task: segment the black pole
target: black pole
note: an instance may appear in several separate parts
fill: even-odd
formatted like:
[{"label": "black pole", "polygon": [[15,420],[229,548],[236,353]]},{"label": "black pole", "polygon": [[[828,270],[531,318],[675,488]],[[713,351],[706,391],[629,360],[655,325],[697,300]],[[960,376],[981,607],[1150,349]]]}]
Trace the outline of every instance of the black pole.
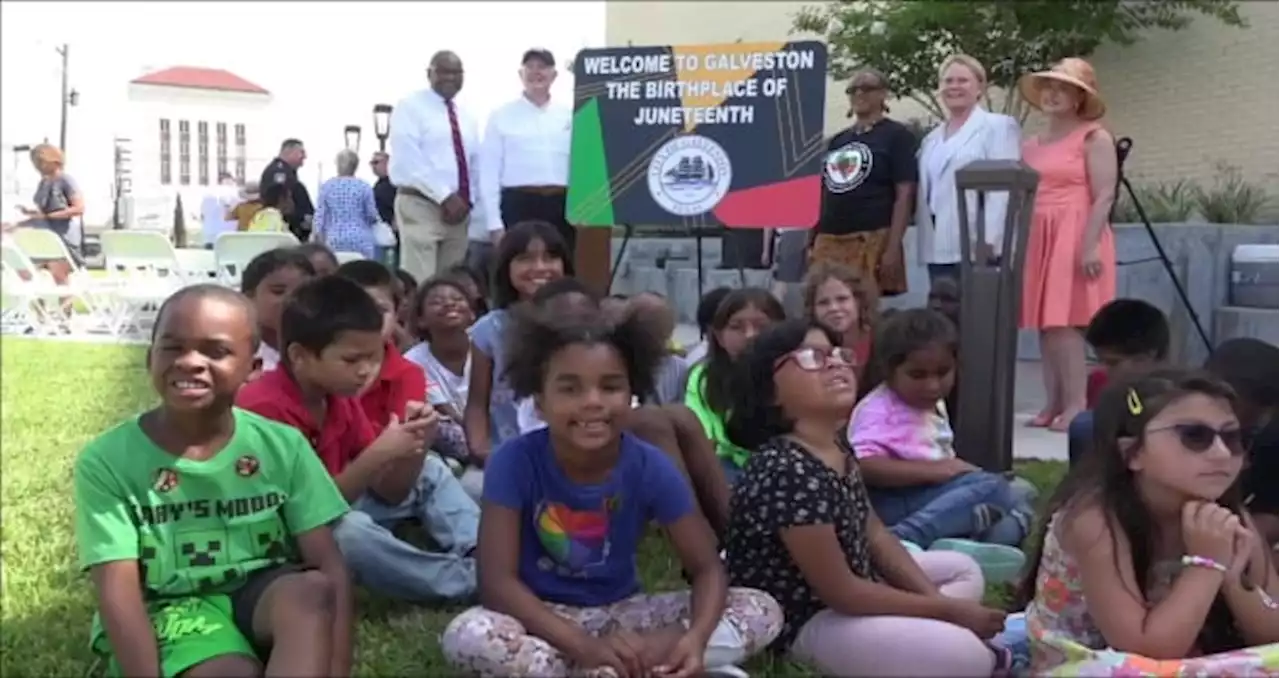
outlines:
[{"label": "black pole", "polygon": [[67,138],[68,116],[70,99],[68,65],[69,61],[69,46],[65,44],[56,50],[61,57],[61,94],[59,147],[65,157],[67,149]]},{"label": "black pole", "polygon": [[1213,352],[1212,342],[1191,302],[1185,289],[1158,237],[1149,218],[1136,193],[1124,172],[1123,166],[1133,146],[1133,140],[1127,136],[1116,141],[1118,183],[1124,187],[1156,251],[1158,257],[1166,271],[1184,308],[1188,314],[1208,354]]}]

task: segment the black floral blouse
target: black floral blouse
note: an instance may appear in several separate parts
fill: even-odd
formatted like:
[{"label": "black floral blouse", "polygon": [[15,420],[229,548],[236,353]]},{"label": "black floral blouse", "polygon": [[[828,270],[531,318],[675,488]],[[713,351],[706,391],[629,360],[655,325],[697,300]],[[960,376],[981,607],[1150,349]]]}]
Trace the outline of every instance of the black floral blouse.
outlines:
[{"label": "black floral blouse", "polygon": [[732,585],[757,589],[769,593],[782,607],[786,617],[782,632],[770,648],[779,652],[788,650],[804,624],[825,607],[792,560],[780,536],[780,531],[791,527],[832,524],[852,571],[859,577],[879,581],[871,561],[866,525],[871,511],[869,499],[855,456],[849,452],[847,473],[843,477],[789,437],[777,437],[752,452],[733,493],[726,544],[727,569]]}]

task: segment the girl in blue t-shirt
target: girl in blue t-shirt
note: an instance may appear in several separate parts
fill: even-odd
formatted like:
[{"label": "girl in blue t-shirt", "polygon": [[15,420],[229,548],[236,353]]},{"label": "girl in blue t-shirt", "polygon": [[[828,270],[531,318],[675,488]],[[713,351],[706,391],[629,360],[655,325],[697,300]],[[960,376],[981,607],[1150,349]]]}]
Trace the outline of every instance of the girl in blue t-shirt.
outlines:
[{"label": "girl in blue t-shirt", "polygon": [[491,453],[507,440],[519,434],[517,403],[506,378],[507,364],[504,336],[510,309],[520,302],[528,302],[539,289],[550,282],[573,274],[573,255],[554,225],[541,221],[525,221],[516,224],[505,233],[496,253],[492,294],[494,309],[481,317],[470,329],[471,346],[471,370],[464,424],[467,441],[473,459],[482,466]]},{"label": "girl in blue t-shirt", "polygon": [[[750,589],[727,590],[725,574],[715,550],[715,538],[696,508],[688,484],[666,454],[626,432],[633,396],[651,388],[654,366],[665,354],[661,341],[634,317],[613,325],[592,309],[552,312],[522,307],[509,330],[522,341],[510,343],[507,379],[517,397],[532,396],[548,427],[509,440],[493,453],[486,468],[479,546],[481,604],[452,620],[441,639],[446,658],[461,670],[479,676],[564,676],[577,671],[611,670],[619,676],[663,675],[681,678],[704,672],[734,672],[734,665],[771,642],[782,626],[781,609],[771,597]],[[692,582],[692,591],[642,594],[636,564],[640,543],[651,519],[663,527]]]}]

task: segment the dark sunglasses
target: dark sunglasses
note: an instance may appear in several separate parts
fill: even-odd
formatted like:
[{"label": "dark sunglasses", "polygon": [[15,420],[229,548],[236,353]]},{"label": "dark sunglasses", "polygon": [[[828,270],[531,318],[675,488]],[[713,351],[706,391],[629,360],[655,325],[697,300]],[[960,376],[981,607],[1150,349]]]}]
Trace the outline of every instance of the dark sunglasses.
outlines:
[{"label": "dark sunglasses", "polygon": [[1221,440],[1224,446],[1233,456],[1240,456],[1245,453],[1244,432],[1239,428],[1215,429],[1207,424],[1197,423],[1187,423],[1152,429],[1147,433],[1170,432],[1175,433],[1183,447],[1194,453],[1202,453],[1210,449],[1216,440]]},{"label": "dark sunglasses", "polygon": [[775,361],[774,370],[781,369],[788,361],[793,362],[801,370],[810,372],[821,370],[832,364],[854,366],[856,362],[856,357],[851,349],[843,347],[822,348],[816,347],[804,347],[791,352]]},{"label": "dark sunglasses", "polygon": [[884,85],[851,85],[846,88],[846,94],[869,93],[885,90]]}]

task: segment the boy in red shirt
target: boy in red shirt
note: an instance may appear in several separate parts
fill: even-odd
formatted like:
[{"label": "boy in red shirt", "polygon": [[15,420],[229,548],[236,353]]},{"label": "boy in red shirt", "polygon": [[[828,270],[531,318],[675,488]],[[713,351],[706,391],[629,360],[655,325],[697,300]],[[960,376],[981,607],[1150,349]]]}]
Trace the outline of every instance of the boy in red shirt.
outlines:
[{"label": "boy in red shirt", "polygon": [[[382,336],[383,314],[366,290],[344,277],[331,276],[312,280],[295,291],[281,315],[281,366],[241,389],[236,399],[239,406],[298,428],[310,441],[354,510],[335,527],[335,536],[350,569],[360,583],[381,594],[419,602],[470,597],[475,591],[475,564],[471,554],[477,539],[479,510],[439,458],[424,458],[436,425],[435,412],[411,398],[387,407],[385,418],[371,421],[357,395],[380,373],[386,351]],[[416,518],[446,553],[427,552],[396,538],[389,528],[407,518]],[[406,468],[418,469],[407,481],[401,476]]]},{"label": "boy in red shirt", "polygon": [[1093,407],[1099,394],[1111,380],[1157,368],[1166,362],[1170,344],[1170,331],[1167,319],[1162,311],[1147,302],[1134,299],[1115,299],[1097,311],[1085,331],[1085,338],[1101,364],[1088,375],[1087,388],[1087,404],[1090,409],[1083,412],[1070,422],[1068,429],[1069,462],[1074,463],[1090,448],[1093,431]]}]

